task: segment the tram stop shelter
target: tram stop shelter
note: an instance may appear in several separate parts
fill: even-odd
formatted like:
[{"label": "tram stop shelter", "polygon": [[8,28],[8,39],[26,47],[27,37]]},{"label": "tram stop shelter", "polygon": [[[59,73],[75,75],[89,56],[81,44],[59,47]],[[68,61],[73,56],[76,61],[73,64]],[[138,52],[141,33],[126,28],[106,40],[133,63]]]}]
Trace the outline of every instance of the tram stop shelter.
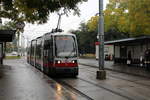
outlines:
[{"label": "tram stop shelter", "polygon": [[114,63],[128,64],[128,59],[132,60],[131,61],[130,63],[134,65],[140,65],[140,64],[142,60],[143,58],[144,60],[144,52],[148,49],[150,48],[150,36],[141,36],[143,37],[130,38],[122,39],[118,40],[110,41],[105,42],[105,45],[113,45],[114,47]]},{"label": "tram stop shelter", "polygon": [[5,54],[6,42],[12,42],[13,38],[14,40],[16,30],[0,30],[0,64],[3,64],[3,59]]}]

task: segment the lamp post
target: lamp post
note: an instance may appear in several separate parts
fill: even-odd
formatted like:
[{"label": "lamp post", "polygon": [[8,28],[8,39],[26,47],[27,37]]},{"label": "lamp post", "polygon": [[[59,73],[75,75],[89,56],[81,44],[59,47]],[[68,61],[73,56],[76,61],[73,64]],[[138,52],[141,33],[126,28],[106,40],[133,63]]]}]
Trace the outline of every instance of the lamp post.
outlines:
[{"label": "lamp post", "polygon": [[106,79],[106,71],[104,69],[104,22],[103,7],[103,0],[99,0],[99,19],[98,30],[98,34],[99,48],[99,71],[98,69],[96,78],[99,79]]}]

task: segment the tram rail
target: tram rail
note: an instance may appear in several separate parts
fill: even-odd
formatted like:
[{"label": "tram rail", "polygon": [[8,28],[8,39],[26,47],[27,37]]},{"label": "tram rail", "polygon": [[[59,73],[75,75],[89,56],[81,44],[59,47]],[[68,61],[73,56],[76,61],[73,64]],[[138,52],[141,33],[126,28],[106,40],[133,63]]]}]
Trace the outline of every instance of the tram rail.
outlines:
[{"label": "tram rail", "polygon": [[[120,79],[126,81],[134,83],[140,85],[150,88],[150,85],[142,83],[141,83],[128,79],[117,76],[115,76],[109,73],[107,73],[107,76],[114,78]],[[95,71],[90,71],[92,70],[84,69],[90,72],[95,73]],[[130,74],[130,75],[134,76],[138,76],[139,75],[134,75]],[[121,72],[114,71],[114,72],[121,73]],[[141,78],[145,78],[149,79],[150,78],[144,77]],[[124,74],[128,74],[129,73],[122,73]],[[93,68],[97,68],[92,66],[91,66]],[[108,70],[111,71],[113,70]],[[88,67],[90,67],[89,65]]]}]

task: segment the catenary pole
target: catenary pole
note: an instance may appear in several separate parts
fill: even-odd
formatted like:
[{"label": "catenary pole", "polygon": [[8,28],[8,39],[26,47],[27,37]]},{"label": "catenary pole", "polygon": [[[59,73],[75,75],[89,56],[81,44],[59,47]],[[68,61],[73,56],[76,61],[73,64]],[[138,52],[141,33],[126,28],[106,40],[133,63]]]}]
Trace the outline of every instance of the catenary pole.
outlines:
[{"label": "catenary pole", "polygon": [[104,69],[104,21],[103,6],[103,0],[99,0],[99,19],[98,30],[98,34],[99,48],[99,70],[97,72],[97,79],[106,79],[106,71]]},{"label": "catenary pole", "polygon": [[103,0],[99,0],[99,25],[98,29],[99,43],[99,69],[102,70],[104,69],[104,22],[103,9]]}]

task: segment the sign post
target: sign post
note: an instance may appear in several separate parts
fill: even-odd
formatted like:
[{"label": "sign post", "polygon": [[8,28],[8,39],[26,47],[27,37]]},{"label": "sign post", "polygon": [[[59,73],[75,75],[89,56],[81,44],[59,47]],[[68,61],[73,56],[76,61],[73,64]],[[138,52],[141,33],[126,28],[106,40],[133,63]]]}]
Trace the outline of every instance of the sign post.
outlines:
[{"label": "sign post", "polygon": [[19,30],[20,30],[24,29],[25,25],[25,23],[23,22],[17,22],[16,25],[18,37],[18,40],[17,45],[18,49],[17,47],[18,56],[20,56],[19,51],[19,38],[20,35]]}]

